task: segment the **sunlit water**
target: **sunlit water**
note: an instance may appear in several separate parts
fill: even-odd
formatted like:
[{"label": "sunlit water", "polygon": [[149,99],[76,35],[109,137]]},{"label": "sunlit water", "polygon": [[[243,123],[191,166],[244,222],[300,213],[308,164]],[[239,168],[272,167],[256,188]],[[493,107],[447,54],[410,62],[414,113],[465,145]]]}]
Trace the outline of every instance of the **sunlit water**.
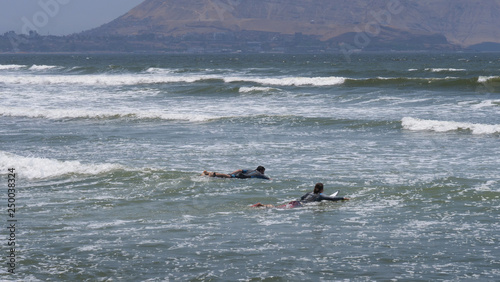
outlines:
[{"label": "sunlit water", "polygon": [[[7,169],[16,169],[16,275],[9,274],[5,255],[0,269],[2,279],[24,281],[198,281],[294,281],[305,280],[390,281],[496,281],[500,279],[499,221],[500,207],[499,148],[500,126],[500,56],[496,54],[380,54],[372,55],[352,55],[350,62],[340,55],[0,55],[0,166],[3,181],[4,209],[7,209]],[[281,204],[296,199],[312,189],[316,182],[324,182],[326,193],[338,190],[351,201],[313,204],[294,209],[256,209],[248,207],[254,203]],[[198,176],[204,170],[225,172],[264,165],[272,181],[216,179]],[[3,254],[9,254],[8,241],[3,239]],[[4,213],[4,227],[9,217]]]}]

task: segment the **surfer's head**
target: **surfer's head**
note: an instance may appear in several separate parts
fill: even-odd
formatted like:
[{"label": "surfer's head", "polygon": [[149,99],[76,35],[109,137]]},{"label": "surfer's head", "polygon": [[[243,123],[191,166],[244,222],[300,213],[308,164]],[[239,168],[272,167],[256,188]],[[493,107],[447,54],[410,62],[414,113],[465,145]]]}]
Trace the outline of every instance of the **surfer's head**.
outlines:
[{"label": "surfer's head", "polygon": [[314,190],[314,194],[318,194],[322,193],[324,188],[323,183],[316,183]]},{"label": "surfer's head", "polygon": [[263,174],[265,173],[265,168],[262,166],[258,166],[256,170]]}]

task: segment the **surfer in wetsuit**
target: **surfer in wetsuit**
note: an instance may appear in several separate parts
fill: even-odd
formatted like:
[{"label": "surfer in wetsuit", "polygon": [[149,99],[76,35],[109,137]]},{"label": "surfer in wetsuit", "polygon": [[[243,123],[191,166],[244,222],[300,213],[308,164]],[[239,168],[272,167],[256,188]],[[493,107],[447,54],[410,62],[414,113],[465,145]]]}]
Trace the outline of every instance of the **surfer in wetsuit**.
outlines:
[{"label": "surfer in wetsuit", "polygon": [[265,174],[265,169],[263,166],[259,166],[254,170],[244,170],[240,169],[233,172],[229,174],[218,173],[216,172],[211,172],[203,171],[202,176],[216,177],[225,178],[237,178],[241,179],[252,178],[257,178],[270,180],[271,178],[266,175]]},{"label": "surfer in wetsuit", "polygon": [[306,203],[315,202],[319,202],[323,200],[336,201],[345,200],[349,200],[349,198],[341,197],[333,197],[327,196],[322,194],[324,190],[324,186],[323,183],[316,183],[315,187],[313,192],[309,192],[304,195],[297,201],[293,201],[283,205],[278,206],[268,205],[264,205],[260,203],[250,206],[253,207],[261,207],[292,208],[299,207]]}]

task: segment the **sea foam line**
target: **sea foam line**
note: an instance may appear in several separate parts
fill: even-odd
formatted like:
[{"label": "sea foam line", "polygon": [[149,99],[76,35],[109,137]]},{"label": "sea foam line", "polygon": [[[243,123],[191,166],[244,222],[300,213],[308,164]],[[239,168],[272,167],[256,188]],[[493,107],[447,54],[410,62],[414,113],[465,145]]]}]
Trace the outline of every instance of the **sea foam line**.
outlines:
[{"label": "sea foam line", "polygon": [[239,92],[240,93],[260,92],[264,92],[279,91],[279,89],[270,87],[240,87]]},{"label": "sea foam line", "polygon": [[478,79],[478,83],[484,83],[492,81],[496,81],[500,80],[500,76],[480,76]]},{"label": "sea foam line", "polygon": [[61,67],[49,65],[32,65],[29,69],[29,70],[36,71],[41,71],[53,69],[59,68]]},{"label": "sea foam line", "polygon": [[142,84],[177,83],[185,82],[188,83],[211,79],[217,79],[217,77],[211,76],[171,76],[149,75],[45,75],[41,76],[4,76],[0,77],[0,81],[6,84],[31,85],[78,85],[101,86],[137,85]]},{"label": "sea foam line", "polygon": [[139,111],[131,109],[125,109],[118,111],[100,111],[85,109],[45,109],[23,108],[10,108],[8,109],[0,109],[0,116],[23,117],[31,118],[62,119],[115,119],[119,118],[140,119],[156,119],[185,121],[198,122],[207,121],[218,117],[216,117],[193,113],[170,113],[157,110]]},{"label": "sea foam line", "polygon": [[188,109],[177,112],[170,112],[162,110],[144,110],[130,109],[126,108],[119,111],[100,111],[85,109],[45,109],[23,108],[12,108],[8,109],[0,109],[0,116],[35,118],[55,120],[73,119],[120,120],[163,120],[177,122],[193,122],[195,123],[221,121],[235,119],[241,119],[248,120],[254,118],[265,122],[270,121],[281,121],[291,119],[295,120],[297,119],[308,118],[299,115],[277,114],[262,113],[260,114],[248,114],[244,112],[220,111],[212,113],[197,113]]},{"label": "sea foam line", "polygon": [[486,107],[495,107],[500,106],[500,100],[484,100],[486,101],[481,101],[483,102],[471,106],[471,108],[478,109]]},{"label": "sea foam line", "polygon": [[466,71],[466,69],[462,69],[448,68],[426,68],[425,71],[436,72],[461,72]]},{"label": "sea foam line", "polygon": [[0,65],[0,70],[15,70],[23,68],[25,68],[28,66],[24,65],[19,65],[11,64],[9,65]]},{"label": "sea foam line", "polygon": [[239,82],[245,82],[256,83],[264,85],[291,86],[330,86],[344,84],[345,78],[341,77],[293,77],[271,78],[247,77],[231,77],[219,75],[165,75],[153,74],[131,75],[116,75],[109,74],[105,75],[62,75],[24,76],[20,75],[16,76],[1,76],[0,81],[6,84],[33,85],[102,85],[106,86],[123,85],[155,84],[166,83],[191,83],[210,80],[219,80],[226,83]]},{"label": "sea foam line", "polygon": [[402,120],[402,125],[404,129],[415,131],[427,131],[444,132],[462,130],[470,130],[474,134],[491,134],[500,133],[500,125],[481,124],[473,123],[460,122],[448,121],[428,120],[409,117],[404,117]]},{"label": "sea foam line", "polygon": [[338,77],[332,76],[334,77],[292,77],[270,78],[262,78],[240,77],[225,77],[224,81],[228,83],[235,82],[252,82],[261,84],[266,85],[289,86],[329,86],[340,85],[344,83],[346,78],[342,77]]},{"label": "sea foam line", "polygon": [[150,67],[145,71],[146,73],[159,74],[171,74],[175,72],[171,69],[160,68]]},{"label": "sea foam line", "polygon": [[0,151],[0,167],[5,168],[15,168],[23,178],[30,179],[42,179],[59,177],[68,174],[72,174],[95,175],[125,168],[122,165],[105,163],[103,164],[83,164],[78,161],[63,161],[52,159],[36,157],[27,157],[14,154],[8,152]]}]

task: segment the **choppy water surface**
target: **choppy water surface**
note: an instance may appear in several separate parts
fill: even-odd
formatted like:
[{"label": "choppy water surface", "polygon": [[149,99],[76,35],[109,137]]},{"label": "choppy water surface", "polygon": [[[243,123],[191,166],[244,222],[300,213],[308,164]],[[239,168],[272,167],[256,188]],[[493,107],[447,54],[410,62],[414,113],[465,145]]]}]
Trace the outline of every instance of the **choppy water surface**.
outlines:
[{"label": "choppy water surface", "polygon": [[[260,281],[338,280],[363,281],[495,281],[500,279],[499,240],[500,188],[498,147],[500,134],[500,57],[496,54],[380,54],[372,55],[353,55],[349,63],[340,55],[0,55],[0,164],[4,181],[4,208],[7,208],[7,168],[14,168],[17,174],[16,215],[16,275],[9,274],[5,256],[1,267],[2,279],[23,281],[70,280],[95,281]],[[338,190],[352,201],[311,205],[291,210],[249,208],[253,203],[279,204],[296,199],[313,188],[316,181],[325,183],[326,193]],[[239,168],[253,168],[263,164],[272,181],[216,179],[198,176],[203,170],[229,172]],[[7,239],[2,248],[8,254]],[[4,227],[9,215],[4,214]]]}]

